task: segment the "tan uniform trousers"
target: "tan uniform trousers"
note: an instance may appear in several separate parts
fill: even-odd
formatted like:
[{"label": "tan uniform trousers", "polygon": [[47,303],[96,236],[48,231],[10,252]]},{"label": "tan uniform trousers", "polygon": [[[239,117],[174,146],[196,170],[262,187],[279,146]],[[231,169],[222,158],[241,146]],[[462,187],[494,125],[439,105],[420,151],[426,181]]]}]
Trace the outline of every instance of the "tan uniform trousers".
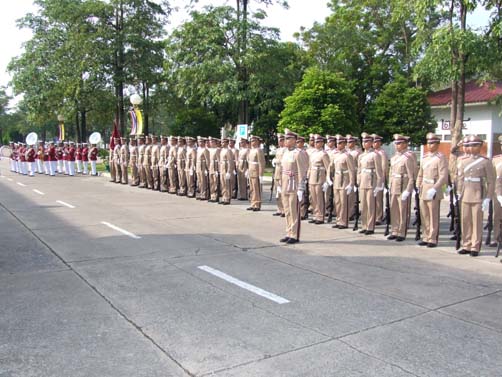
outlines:
[{"label": "tan uniform trousers", "polygon": [[438,243],[439,229],[440,200],[420,200],[420,213],[422,229],[422,240],[425,242],[436,244]]},{"label": "tan uniform trousers", "polygon": [[210,173],[209,176],[209,178],[210,200],[214,201],[218,200],[218,182],[219,176],[214,173]]},{"label": "tan uniform trousers", "polygon": [[131,184],[132,186],[136,186],[139,185],[140,181],[138,168],[136,163],[131,163],[131,167],[130,165],[131,171]]},{"label": "tan uniform trousers", "polygon": [[153,165],[151,169],[152,169],[152,173],[153,187],[154,190],[159,190],[160,186],[160,173],[158,165]]},{"label": "tan uniform trousers", "polygon": [[222,202],[229,203],[230,203],[232,195],[232,185],[231,176],[230,179],[226,179],[225,175],[221,175],[220,178],[220,182],[221,194]]},{"label": "tan uniform trousers", "polygon": [[140,185],[138,186],[142,187],[142,188],[147,186],[146,177],[146,170],[144,166],[142,165],[141,164],[138,168],[139,172]]},{"label": "tan uniform trousers", "polygon": [[167,192],[168,190],[168,180],[167,169],[164,167],[166,166],[163,166],[159,168],[161,169],[160,173],[160,191],[163,192]]},{"label": "tan uniform trousers", "polygon": [[192,197],[195,195],[195,178],[196,176],[193,170],[187,170],[185,171],[187,186],[187,196]]},{"label": "tan uniform trousers", "polygon": [[187,186],[186,182],[187,180],[186,173],[185,169],[179,169],[178,172],[179,192],[179,194],[184,195],[186,195],[187,190]]},{"label": "tan uniform trousers", "polygon": [[378,191],[376,198],[376,221],[379,222],[383,223],[384,221],[384,192],[382,191]]},{"label": "tan uniform trousers", "polygon": [[348,204],[349,218],[350,218],[355,215],[355,198],[356,200],[355,192],[352,192],[352,193],[348,195]]},{"label": "tan uniform trousers", "polygon": [[238,187],[238,193],[237,195],[238,199],[243,199],[247,200],[248,199],[247,190],[247,179],[244,172],[239,172],[237,173]]},{"label": "tan uniform trousers", "polygon": [[480,251],[482,242],[483,228],[483,220],[482,203],[464,203],[462,200],[461,205],[461,222],[462,244],[462,248],[468,251]]},{"label": "tan uniform trousers", "polygon": [[175,168],[167,168],[168,172],[169,184],[169,193],[177,193],[178,180],[177,171]]},{"label": "tan uniform trousers", "polygon": [[121,170],[122,174],[121,181],[123,184],[128,184],[128,168],[127,164],[122,164],[121,166]]},{"label": "tan uniform trousers", "polygon": [[110,174],[110,180],[113,182],[115,182],[116,178],[116,168],[115,161],[112,159],[109,160]]},{"label": "tan uniform trousers", "polygon": [[376,206],[374,193],[372,188],[360,188],[359,191],[359,197],[361,208],[361,224],[363,230],[368,230],[373,231],[375,227],[376,215]]},{"label": "tan uniform trousers", "polygon": [[300,207],[301,203],[299,203],[298,198],[296,192],[288,192],[282,194],[282,199],[286,222],[286,229],[287,237],[294,238],[298,240],[300,239],[300,231],[301,223],[299,215],[300,213]]},{"label": "tan uniform trousers", "polygon": [[153,177],[151,167],[148,165],[143,165],[144,175],[145,173],[146,186],[144,187],[151,188],[149,189],[153,188]]},{"label": "tan uniform trousers", "polygon": [[350,215],[349,202],[350,195],[347,195],[346,189],[333,189],[334,201],[335,210],[336,214],[336,225],[347,227]]},{"label": "tan uniform trousers", "polygon": [[312,200],[311,204],[313,212],[313,220],[320,221],[324,222],[325,212],[324,192],[322,190],[322,184],[309,184],[309,188]]},{"label": "tan uniform trousers", "polygon": [[493,235],[492,242],[498,242],[499,239],[500,229],[502,218],[502,208],[499,202],[495,197],[493,200]]},{"label": "tan uniform trousers", "polygon": [[236,199],[237,197],[236,192],[237,194],[236,188],[237,190],[237,175],[232,172],[231,175],[231,198]]},{"label": "tan uniform trousers", "polygon": [[197,197],[201,200],[208,200],[208,176],[204,173],[206,172],[198,171],[197,174],[197,182],[198,192]]},{"label": "tan uniform trousers", "polygon": [[401,200],[401,194],[393,194],[390,196],[391,204],[390,202],[391,220],[391,234],[401,237],[406,237],[408,225],[409,225],[410,212],[411,200],[411,196],[405,201]]},{"label": "tan uniform trousers", "polygon": [[249,194],[250,198],[250,205],[252,208],[256,208],[260,209],[261,207],[261,187],[260,182],[258,177],[252,178],[250,176],[249,180],[250,184]]},{"label": "tan uniform trousers", "polygon": [[114,164],[115,176],[113,180],[118,183],[120,183],[122,178],[122,166],[117,159],[116,161],[115,159]]},{"label": "tan uniform trousers", "polygon": [[277,210],[278,213],[284,214],[284,208],[282,200],[282,193],[276,191],[281,187],[281,180],[279,179],[275,179],[274,186],[275,184],[276,192]]}]

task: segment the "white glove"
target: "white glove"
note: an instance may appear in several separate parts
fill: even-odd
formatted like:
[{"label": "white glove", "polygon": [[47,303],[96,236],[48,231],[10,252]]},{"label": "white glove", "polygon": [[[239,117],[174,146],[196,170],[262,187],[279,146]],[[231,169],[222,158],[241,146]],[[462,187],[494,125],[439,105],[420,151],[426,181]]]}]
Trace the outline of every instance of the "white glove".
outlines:
[{"label": "white glove", "polygon": [[276,166],[276,162],[275,158],[271,160],[273,161],[271,163],[274,168]]},{"label": "white glove", "polygon": [[358,187],[357,186],[353,186],[353,188],[351,185],[352,189],[351,192],[355,192],[354,193],[358,191]]},{"label": "white glove", "polygon": [[501,205],[502,207],[502,195],[499,195],[498,197],[497,195],[497,199],[498,201]]},{"label": "white glove", "polygon": [[373,193],[374,197],[376,197],[378,193],[379,192],[383,190],[383,187],[375,187],[375,190],[374,188]]},{"label": "white glove", "polygon": [[330,185],[329,186],[328,182],[324,182],[322,186],[322,191],[325,192],[326,192],[328,188]]},{"label": "white glove", "polygon": [[219,176],[219,172],[218,171],[214,171],[216,172],[214,173],[217,178]]},{"label": "white glove", "polygon": [[384,195],[386,195],[388,191],[387,187],[386,189],[385,187],[384,189],[383,192],[384,190]]},{"label": "white glove", "polygon": [[406,201],[409,197],[410,196],[410,192],[407,191],[403,191],[402,196],[401,194],[401,199],[402,201]]},{"label": "white glove", "polygon": [[260,176],[259,179],[260,184],[264,183],[263,182],[263,176]]},{"label": "white glove", "polygon": [[225,175],[225,179],[228,180],[230,180],[231,176],[230,173],[227,172]]},{"label": "white glove", "polygon": [[482,203],[482,211],[485,212],[489,207],[490,199],[486,198],[485,198]]},{"label": "white glove", "polygon": [[208,172],[206,169],[204,172],[205,177],[206,176],[208,176]]},{"label": "white glove", "polygon": [[356,192],[357,190],[357,188],[356,187],[352,187],[352,185],[348,184],[345,188],[347,195],[350,195],[353,191]]},{"label": "white glove", "polygon": [[432,200],[436,194],[437,190],[433,188],[429,188],[431,189],[427,190],[426,195],[426,200]]},{"label": "white glove", "polygon": [[297,192],[298,201],[301,202],[303,199],[303,191],[299,190]]},{"label": "white glove", "polygon": [[450,185],[447,186],[445,191],[446,195],[449,195],[452,190],[453,190],[452,186],[448,186]]},{"label": "white glove", "polygon": [[194,174],[193,170],[190,170],[189,173],[190,176],[193,176]]},{"label": "white glove", "polygon": [[249,173],[247,169],[245,172],[246,173],[244,173],[246,178],[249,178]]},{"label": "white glove", "polygon": [[328,177],[326,182],[331,186],[333,186],[333,181]]},{"label": "white glove", "polygon": [[234,175],[237,175],[237,171],[235,169],[233,172]]},{"label": "white glove", "polygon": [[278,186],[277,189],[277,194],[281,194],[282,192],[282,190],[280,186]]}]

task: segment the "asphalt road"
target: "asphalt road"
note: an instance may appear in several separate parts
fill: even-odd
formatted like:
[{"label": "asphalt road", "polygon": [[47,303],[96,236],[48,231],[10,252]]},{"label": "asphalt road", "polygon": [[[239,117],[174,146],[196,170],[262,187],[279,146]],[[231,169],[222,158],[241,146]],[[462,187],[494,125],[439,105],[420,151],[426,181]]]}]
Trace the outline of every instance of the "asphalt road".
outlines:
[{"label": "asphalt road", "polygon": [[100,376],[134,377],[175,376],[381,376],[502,376],[502,265],[494,256],[494,249],[484,250],[479,258],[456,255],[445,233],[437,249],[425,249],[415,245],[412,232],[403,244],[385,240],[381,227],[374,236],[362,236],[351,230],[334,230],[328,225],[302,224],[302,243],[285,247],[278,242],[284,231],[284,219],[271,216],[275,206],[267,202],[262,213],[245,212],[246,201],[224,206],[107,182],[105,177],[24,177],[9,172],[5,159],[0,164],[0,376]]}]

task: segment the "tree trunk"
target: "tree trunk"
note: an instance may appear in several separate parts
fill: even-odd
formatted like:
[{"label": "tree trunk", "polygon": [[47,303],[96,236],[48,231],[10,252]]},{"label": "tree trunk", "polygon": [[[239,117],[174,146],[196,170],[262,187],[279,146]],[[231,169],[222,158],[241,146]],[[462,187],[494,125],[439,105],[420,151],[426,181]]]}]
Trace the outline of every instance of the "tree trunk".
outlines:
[{"label": "tree trunk", "polygon": [[115,69],[115,77],[116,113],[116,118],[121,135],[125,135],[125,124],[124,101],[124,96],[123,92],[124,84],[124,56],[123,33],[123,3],[121,0],[118,8],[115,13],[116,33]]},{"label": "tree trunk", "polygon": [[86,115],[87,111],[86,110],[82,110],[80,116],[81,114],[81,140],[82,142],[86,142],[87,140],[87,130],[86,119]]},{"label": "tree trunk", "polygon": [[145,134],[149,134],[149,93],[148,84],[144,81],[142,85],[143,99],[144,99],[143,106],[143,114],[144,132]]},{"label": "tree trunk", "polygon": [[80,129],[79,116],[79,112],[77,109],[75,112],[75,123],[76,135],[75,135],[77,143],[80,143],[81,141],[81,139],[80,134],[81,136]]}]

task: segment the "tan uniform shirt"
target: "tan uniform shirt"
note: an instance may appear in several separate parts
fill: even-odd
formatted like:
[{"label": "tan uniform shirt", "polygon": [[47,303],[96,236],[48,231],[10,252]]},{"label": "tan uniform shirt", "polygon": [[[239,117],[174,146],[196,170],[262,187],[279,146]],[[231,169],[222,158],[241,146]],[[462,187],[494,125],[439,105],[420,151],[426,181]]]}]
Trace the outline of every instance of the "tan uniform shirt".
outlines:
[{"label": "tan uniform shirt", "polygon": [[214,174],[218,172],[219,170],[220,149],[221,148],[209,148],[209,172],[210,174]]},{"label": "tan uniform shirt", "polygon": [[187,173],[191,171],[195,172],[196,167],[197,155],[197,151],[195,148],[191,147],[187,147],[186,154],[186,162],[185,169]]},{"label": "tan uniform shirt", "polygon": [[156,167],[159,165],[160,157],[160,148],[158,144],[153,144],[151,150],[151,159],[152,167]]},{"label": "tan uniform shirt", "polygon": [[369,150],[371,151],[366,151],[359,155],[358,162],[357,174],[357,178],[358,186],[362,189],[368,189],[383,188],[383,175],[380,155],[373,150]]},{"label": "tan uniform shirt", "polygon": [[461,197],[461,200],[466,203],[481,203],[486,198],[491,199],[494,191],[494,175],[493,166],[489,160],[486,157],[478,155],[468,155],[458,159],[457,166],[457,175],[458,193]]},{"label": "tan uniform shirt", "polygon": [[239,150],[238,158],[238,162],[237,167],[239,172],[244,173],[247,169],[248,171],[248,164],[247,160],[249,152],[249,148],[244,148]]},{"label": "tan uniform shirt", "polygon": [[144,151],[144,153],[143,166],[150,167],[151,165],[152,147],[152,145],[146,145]]},{"label": "tan uniform shirt", "polygon": [[175,146],[171,145],[169,148],[168,154],[167,157],[167,168],[169,169],[173,169],[176,167],[178,150],[178,146],[174,145]]},{"label": "tan uniform shirt", "polygon": [[501,154],[494,156],[492,159],[492,163],[494,168],[495,180],[495,196],[502,196],[502,154]]},{"label": "tan uniform shirt", "polygon": [[263,150],[259,147],[255,148],[251,148],[248,155],[249,175],[250,178],[255,178],[262,177],[264,172],[265,166],[265,159]]},{"label": "tan uniform shirt", "polygon": [[280,180],[282,175],[281,168],[281,162],[284,152],[287,149],[284,147],[280,147],[282,148],[277,148],[275,157],[274,158],[275,167],[274,170],[274,175],[273,179],[278,180]]},{"label": "tan uniform shirt", "polygon": [[402,153],[396,152],[392,158],[390,164],[391,164],[389,176],[390,188],[390,193],[394,195],[402,194],[404,191],[408,191],[411,195],[414,189],[414,177],[416,169],[415,158],[413,152],[407,150]]},{"label": "tan uniform shirt", "polygon": [[113,155],[113,161],[117,163],[121,163],[120,162],[121,146],[122,145],[118,144],[114,146]]},{"label": "tan uniform shirt", "polygon": [[292,149],[285,148],[281,161],[282,174],[281,181],[281,190],[283,194],[288,193],[295,193],[299,190],[305,191],[305,184],[308,165],[308,156],[305,151],[302,151],[296,148]]},{"label": "tan uniform shirt", "polygon": [[442,186],[448,183],[448,162],[445,155],[439,152],[434,153],[429,153],[425,154],[421,162],[418,173],[416,186],[419,188],[419,196],[421,200],[427,200],[426,195],[428,190],[432,188],[436,189],[436,199],[443,199],[443,193]]},{"label": "tan uniform shirt", "polygon": [[129,146],[129,152],[130,156],[129,165],[131,167],[136,166],[138,162],[138,155],[139,157],[138,147],[136,146]]},{"label": "tan uniform shirt", "polygon": [[332,178],[333,182],[333,189],[345,189],[349,185],[354,186],[356,179],[356,173],[355,164],[352,155],[347,151],[334,154],[334,158],[330,166],[329,173]]},{"label": "tan uniform shirt", "polygon": [[314,151],[310,153],[310,171],[309,184],[315,185],[319,184],[323,184],[326,182],[327,174],[330,164],[330,160],[328,154],[323,150],[319,150],[315,149]]},{"label": "tan uniform shirt", "polygon": [[138,152],[139,156],[138,161],[138,165],[143,165],[145,158],[145,153],[146,145],[144,144],[138,146]]},{"label": "tan uniform shirt", "polygon": [[374,151],[380,155],[380,160],[382,169],[382,173],[384,178],[384,184],[386,181],[388,176],[389,168],[389,161],[387,153],[382,149],[374,149]]},{"label": "tan uniform shirt", "polygon": [[177,154],[177,167],[179,171],[187,169],[186,168],[186,158],[187,156],[186,147],[178,147]]},{"label": "tan uniform shirt", "polygon": [[168,156],[169,146],[167,145],[162,145],[160,146],[159,157],[159,163],[158,161],[159,168],[164,169],[165,169]]},{"label": "tan uniform shirt", "polygon": [[196,163],[196,167],[197,171],[202,173],[203,175],[207,170],[208,172],[209,162],[210,158],[209,151],[206,147],[201,148],[200,146],[197,150]]},{"label": "tan uniform shirt", "polygon": [[127,145],[125,144],[121,146],[120,150],[120,154],[121,164],[123,165],[127,165],[129,160],[129,149]]}]

